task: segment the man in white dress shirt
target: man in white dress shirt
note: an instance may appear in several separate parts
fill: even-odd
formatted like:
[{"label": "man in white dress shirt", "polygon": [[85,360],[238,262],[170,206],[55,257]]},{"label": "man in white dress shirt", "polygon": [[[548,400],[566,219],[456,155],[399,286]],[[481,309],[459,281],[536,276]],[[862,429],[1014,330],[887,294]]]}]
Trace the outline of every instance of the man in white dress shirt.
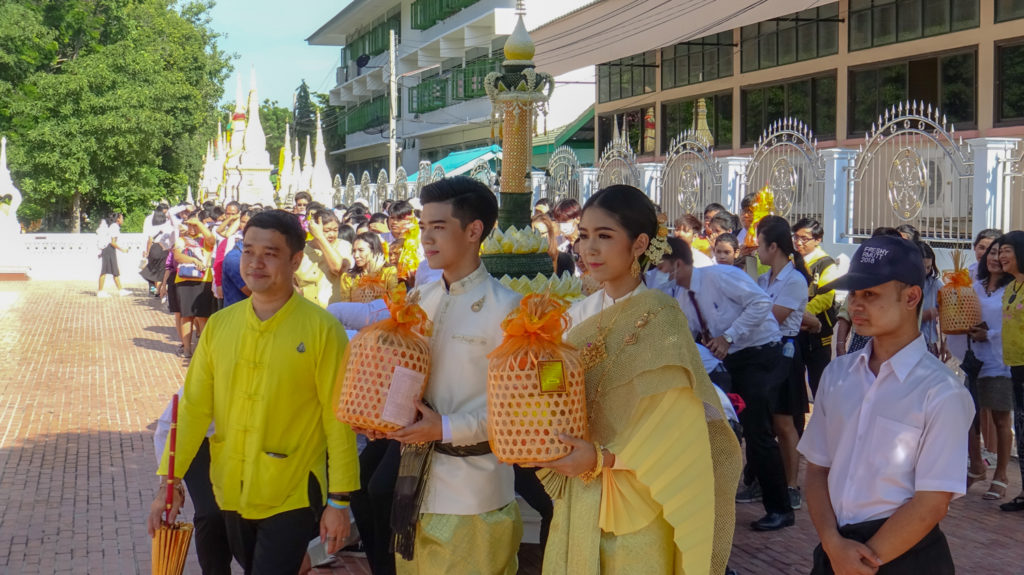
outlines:
[{"label": "man in white dress shirt", "polygon": [[[497,203],[493,193],[477,180],[460,176],[435,182],[422,189],[421,241],[429,266],[443,271],[441,280],[417,287],[421,305],[434,324],[431,345],[431,369],[419,422],[388,435],[406,445],[431,442],[434,450],[426,478],[411,561],[397,558],[398,573],[452,573],[513,574],[517,571],[517,552],[523,529],[515,499],[513,466],[500,463],[489,449],[487,427],[487,356],[503,340],[502,321],[518,304],[521,297],[490,276],[479,258],[480,245],[497,220]],[[400,505],[403,476],[401,471],[394,505]]]},{"label": "man in white dress shirt", "polygon": [[746,273],[734,266],[720,265],[703,268],[695,268],[691,249],[682,239],[668,238],[672,253],[665,255],[674,281],[662,285],[661,289],[679,301],[697,341],[704,344],[716,358],[722,360],[731,377],[732,389],[725,391],[738,393],[747,405],[740,415],[745,442],[747,462],[750,474],[757,479],[761,487],[766,516],[751,523],[751,528],[758,531],[771,531],[794,525],[795,519],[790,503],[781,453],[772,428],[772,413],[780,385],[786,378],[788,365],[782,361],[781,335],[778,324],[771,314],[772,300]]},{"label": "man in white dress shirt", "polygon": [[948,544],[938,526],[951,500],[966,493],[967,435],[975,412],[971,398],[960,379],[928,351],[918,327],[925,270],[919,249],[906,239],[882,236],[869,239],[857,249],[848,274],[831,283],[829,289],[849,290],[850,313],[857,332],[873,338],[862,350],[836,358],[824,371],[812,415],[798,448],[808,461],[805,488],[807,505],[821,543],[815,550],[812,574],[952,575],[954,567]]}]

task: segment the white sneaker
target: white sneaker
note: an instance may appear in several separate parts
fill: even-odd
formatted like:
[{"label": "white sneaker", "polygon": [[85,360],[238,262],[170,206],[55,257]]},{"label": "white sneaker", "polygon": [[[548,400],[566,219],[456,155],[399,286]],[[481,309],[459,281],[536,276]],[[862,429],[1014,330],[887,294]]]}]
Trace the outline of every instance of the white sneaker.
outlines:
[{"label": "white sneaker", "polygon": [[97,291],[97,297],[100,298],[107,298],[111,297],[109,293],[101,291]]},{"label": "white sneaker", "polygon": [[125,289],[121,289],[118,293],[119,296],[127,296],[131,295],[131,292],[130,291]]}]

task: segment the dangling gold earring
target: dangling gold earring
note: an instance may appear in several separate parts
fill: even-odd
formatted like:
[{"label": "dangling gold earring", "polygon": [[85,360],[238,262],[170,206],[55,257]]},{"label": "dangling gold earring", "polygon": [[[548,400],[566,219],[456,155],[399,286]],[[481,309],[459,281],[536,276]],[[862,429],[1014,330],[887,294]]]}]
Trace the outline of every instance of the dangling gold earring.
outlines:
[{"label": "dangling gold earring", "polygon": [[631,265],[630,270],[630,275],[634,278],[638,278],[641,274],[641,268],[639,263],[638,258],[635,258]]}]

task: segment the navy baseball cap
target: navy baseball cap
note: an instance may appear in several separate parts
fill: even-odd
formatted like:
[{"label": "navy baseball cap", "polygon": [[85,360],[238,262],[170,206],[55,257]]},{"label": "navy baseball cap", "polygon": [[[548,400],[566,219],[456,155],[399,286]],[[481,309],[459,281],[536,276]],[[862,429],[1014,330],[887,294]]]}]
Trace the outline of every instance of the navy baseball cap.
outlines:
[{"label": "navy baseball cap", "polygon": [[851,261],[848,273],[823,287],[820,291],[840,290],[853,291],[871,288],[894,280],[910,285],[923,286],[925,275],[924,263],[920,249],[915,243],[898,237],[888,236],[871,237],[860,245]]}]

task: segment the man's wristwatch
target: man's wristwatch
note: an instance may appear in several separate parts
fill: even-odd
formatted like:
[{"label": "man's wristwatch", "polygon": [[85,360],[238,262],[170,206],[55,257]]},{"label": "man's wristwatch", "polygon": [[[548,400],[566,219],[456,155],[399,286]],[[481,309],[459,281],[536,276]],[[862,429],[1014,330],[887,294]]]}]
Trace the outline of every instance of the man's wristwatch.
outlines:
[{"label": "man's wristwatch", "polygon": [[734,339],[729,335],[727,334],[723,334],[723,339],[730,345],[734,344]]}]

